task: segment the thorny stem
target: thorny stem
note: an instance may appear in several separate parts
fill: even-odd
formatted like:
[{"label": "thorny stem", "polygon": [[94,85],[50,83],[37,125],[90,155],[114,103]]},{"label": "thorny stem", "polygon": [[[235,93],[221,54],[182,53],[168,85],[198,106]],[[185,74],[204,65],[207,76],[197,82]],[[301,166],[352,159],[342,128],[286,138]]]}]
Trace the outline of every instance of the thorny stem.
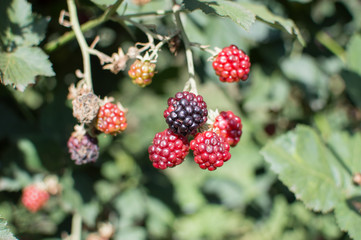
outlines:
[{"label": "thorny stem", "polygon": [[92,89],[91,67],[90,60],[90,56],[88,52],[88,48],[89,48],[85,39],[81,31],[78,19],[76,6],[74,0],[67,0],[68,7],[70,18],[70,23],[80,47],[83,59],[83,65],[84,69],[83,72],[85,81],[89,88]]},{"label": "thorny stem", "polygon": [[187,64],[189,75],[189,80],[186,82],[184,90],[190,89],[190,91],[197,95],[198,95],[197,88],[195,80],[195,73],[193,60],[193,56],[191,48],[191,44],[185,32],[180,16],[180,7],[178,4],[174,4],[173,8],[176,24],[181,33],[185,48]]}]

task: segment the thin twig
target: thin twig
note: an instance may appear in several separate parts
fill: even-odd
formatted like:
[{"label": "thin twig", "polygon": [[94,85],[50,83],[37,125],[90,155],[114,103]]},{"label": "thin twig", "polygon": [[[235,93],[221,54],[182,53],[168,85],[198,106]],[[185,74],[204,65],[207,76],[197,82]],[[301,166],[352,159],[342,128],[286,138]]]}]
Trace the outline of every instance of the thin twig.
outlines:
[{"label": "thin twig", "polygon": [[81,30],[80,27],[77,14],[77,9],[74,0],[67,0],[68,7],[70,18],[71,26],[75,34],[75,35],[80,47],[83,59],[83,68],[84,66],[83,72],[85,81],[90,89],[92,90],[91,66],[90,61],[90,57],[88,52],[88,48],[89,48]]},{"label": "thin twig", "polygon": [[197,88],[195,80],[195,73],[193,60],[193,56],[191,48],[191,45],[187,35],[186,35],[180,16],[180,6],[176,3],[173,7],[173,8],[176,24],[181,33],[185,48],[187,64],[189,76],[189,80],[186,82],[184,90],[185,89],[186,90],[190,87],[190,91],[197,95],[198,95]]}]

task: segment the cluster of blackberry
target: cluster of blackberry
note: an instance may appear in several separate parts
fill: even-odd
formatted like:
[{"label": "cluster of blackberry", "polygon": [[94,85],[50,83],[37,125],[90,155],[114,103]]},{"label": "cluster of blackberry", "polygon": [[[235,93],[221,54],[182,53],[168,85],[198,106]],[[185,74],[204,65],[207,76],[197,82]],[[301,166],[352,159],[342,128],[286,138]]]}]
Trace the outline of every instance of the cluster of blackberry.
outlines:
[{"label": "cluster of blackberry", "polygon": [[[241,119],[230,111],[226,112],[221,112],[215,119],[209,131],[199,132],[200,127],[206,123],[208,116],[207,104],[204,101],[202,96],[186,91],[175,93],[175,97],[168,98],[168,106],[163,115],[169,128],[155,135],[152,145],[148,149],[149,157],[155,168],[164,169],[178,165],[182,163],[189,152],[190,149],[193,150],[194,160],[203,169],[214,170],[230,159],[231,155],[229,152],[230,146],[234,146],[238,143],[242,133],[242,128]],[[189,142],[188,137],[195,137]]]},{"label": "cluster of blackberry", "polygon": [[[125,112],[120,105],[114,104],[106,100],[101,100],[91,91],[87,88],[80,88],[79,85],[77,90],[75,87],[69,89],[72,94],[68,97],[72,99],[74,117],[78,120],[81,125],[77,125],[74,127],[75,131],[71,135],[67,143],[68,150],[70,154],[70,158],[78,165],[94,162],[99,158],[99,149],[97,135],[102,132],[108,134],[115,135],[125,130],[127,126],[127,122]],[[87,130],[84,129],[86,124]]]}]

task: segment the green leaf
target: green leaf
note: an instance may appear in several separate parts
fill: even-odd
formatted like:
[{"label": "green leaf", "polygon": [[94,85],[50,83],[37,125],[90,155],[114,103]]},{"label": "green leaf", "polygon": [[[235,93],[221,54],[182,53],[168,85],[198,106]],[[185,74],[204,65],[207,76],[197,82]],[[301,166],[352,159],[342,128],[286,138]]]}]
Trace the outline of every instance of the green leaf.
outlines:
[{"label": "green leaf", "polygon": [[361,34],[354,34],[351,39],[349,43],[348,43],[346,55],[347,64],[349,69],[361,75],[361,70],[360,66],[361,58]]},{"label": "green leaf", "polygon": [[284,18],[276,15],[271,12],[263,5],[247,2],[244,3],[242,3],[242,6],[246,8],[256,15],[256,19],[261,21],[273,27],[287,32],[296,38],[304,47],[306,44],[298,28],[293,21],[294,20]]},{"label": "green leaf", "polygon": [[335,156],[342,160],[344,164],[348,169],[350,173],[361,173],[361,163],[360,159],[361,153],[361,134],[359,133],[352,135],[346,132],[333,132],[328,141],[329,144]]},{"label": "green leaf", "polygon": [[24,0],[2,0],[0,3],[0,40],[6,48],[10,48],[20,46],[30,46],[37,45],[44,39],[47,25],[50,19],[48,18],[43,18],[32,13],[32,9],[31,4]]},{"label": "green leaf", "polygon": [[317,61],[308,55],[302,55],[289,58],[285,60],[281,63],[281,67],[284,74],[291,80],[299,82],[306,91],[312,109],[317,110],[323,107],[327,102],[329,94],[329,85],[328,76],[324,72],[320,70]]},{"label": "green leaf", "polygon": [[0,217],[0,239],[5,240],[17,240],[14,236],[10,231],[7,226],[7,224],[6,220]]},{"label": "green leaf", "polygon": [[209,14],[216,14],[223,17],[229,17],[233,21],[238,24],[248,32],[250,28],[255,21],[255,15],[250,11],[239,3],[223,0],[212,0],[208,1],[200,0],[185,0],[183,1],[185,8],[192,11],[197,9],[201,9],[204,13]]},{"label": "green leaf", "polygon": [[359,107],[361,107],[361,75],[357,74],[356,72],[347,70],[343,70],[341,73],[342,78],[343,78],[346,85],[346,91],[349,96],[354,104]]},{"label": "green leaf", "polygon": [[28,139],[20,139],[17,144],[19,149],[23,153],[24,157],[25,163],[28,169],[35,171],[40,171],[44,170],[43,166],[42,165],[41,160],[38,154],[38,152],[34,144]]},{"label": "green leaf", "polygon": [[34,47],[19,47],[13,52],[8,53],[4,52],[0,53],[0,70],[4,76],[2,83],[6,85],[11,85],[20,91],[24,91],[27,85],[35,83],[35,77],[39,75],[50,76],[54,76],[55,74],[52,69],[52,65],[48,59],[48,57],[40,48]]},{"label": "green leaf", "polygon": [[347,201],[343,201],[338,204],[335,209],[335,214],[336,220],[338,224],[343,231],[347,231],[351,238],[356,239],[361,239],[361,213],[360,215],[361,207],[361,199],[360,197],[356,197],[354,198],[348,199]]},{"label": "green leaf", "polygon": [[271,169],[279,175],[279,179],[293,191],[298,199],[302,200],[308,208],[318,211],[326,212],[331,210],[336,206],[338,202],[346,197],[346,190],[347,184],[351,182],[350,176],[327,147],[326,148],[320,138],[311,127],[300,125],[294,130],[289,132],[270,142],[263,148],[262,153],[266,161],[271,165]]}]

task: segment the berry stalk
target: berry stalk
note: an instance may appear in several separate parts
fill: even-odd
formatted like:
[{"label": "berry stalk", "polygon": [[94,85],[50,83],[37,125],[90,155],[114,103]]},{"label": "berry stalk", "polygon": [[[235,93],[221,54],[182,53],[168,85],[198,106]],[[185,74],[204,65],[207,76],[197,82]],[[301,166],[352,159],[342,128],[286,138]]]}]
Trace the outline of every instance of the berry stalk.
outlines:
[{"label": "berry stalk", "polygon": [[80,24],[79,23],[77,13],[77,9],[74,0],[67,0],[68,7],[70,18],[71,26],[75,34],[75,35],[80,47],[83,59],[83,64],[84,68],[83,72],[85,81],[90,89],[93,89],[92,85],[91,68],[90,60],[90,56],[88,52],[88,48],[89,48],[80,28]]},{"label": "berry stalk", "polygon": [[193,56],[191,48],[191,44],[187,35],[185,31],[180,17],[180,12],[181,8],[178,4],[174,4],[173,8],[176,24],[181,33],[185,48],[187,64],[189,75],[189,80],[186,82],[184,90],[185,91],[189,90],[191,92],[197,95],[198,95],[197,88],[195,80],[195,73],[193,60]]}]

